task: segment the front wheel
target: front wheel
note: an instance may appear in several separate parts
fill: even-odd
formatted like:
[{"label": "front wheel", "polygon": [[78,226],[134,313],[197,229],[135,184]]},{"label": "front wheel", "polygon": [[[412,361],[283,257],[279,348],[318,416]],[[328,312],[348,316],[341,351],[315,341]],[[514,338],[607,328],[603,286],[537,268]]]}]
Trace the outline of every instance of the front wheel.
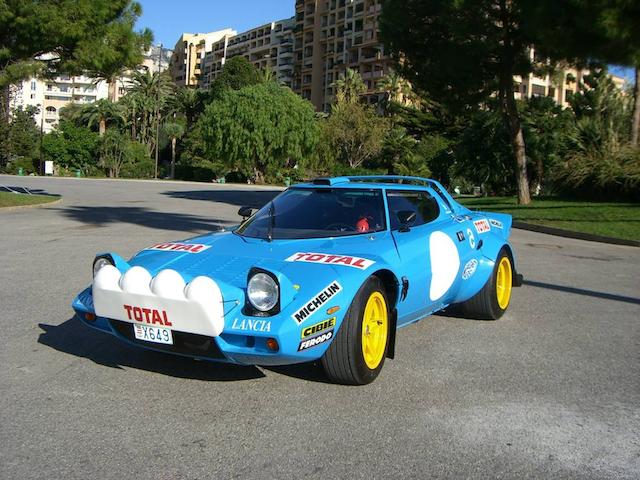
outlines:
[{"label": "front wheel", "polygon": [[359,290],[347,312],[338,333],[322,358],[322,364],[326,373],[330,380],[337,383],[355,385],[363,385],[372,382],[378,375],[382,368],[386,355],[389,339],[390,327],[388,301],[381,280],[376,277],[370,277]]},{"label": "front wheel", "polygon": [[513,263],[511,258],[505,249],[502,249],[498,255],[491,277],[477,294],[468,300],[460,304],[463,315],[473,318],[488,320],[497,320],[505,313],[509,305],[512,291],[513,281]]}]

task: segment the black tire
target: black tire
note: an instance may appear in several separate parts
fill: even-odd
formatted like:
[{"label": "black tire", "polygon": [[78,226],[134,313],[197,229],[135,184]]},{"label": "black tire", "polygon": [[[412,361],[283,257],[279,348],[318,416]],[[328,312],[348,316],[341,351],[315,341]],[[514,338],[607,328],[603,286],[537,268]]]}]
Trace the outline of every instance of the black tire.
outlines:
[{"label": "black tire", "polygon": [[[360,288],[348,310],[337,334],[321,360],[324,369],[328,377],[332,382],[349,385],[362,385],[370,383],[377,377],[383,366],[389,344],[390,330],[393,326],[391,320],[391,314],[386,293],[382,283],[378,277],[372,276]],[[387,315],[387,329],[382,358],[376,368],[370,368],[365,361],[362,346],[362,332],[365,307],[369,299],[376,292],[380,293],[384,299]]]},{"label": "black tire", "polygon": [[503,309],[499,304],[497,289],[497,279],[499,266],[504,259],[509,262],[511,277],[511,283],[513,283],[513,275],[515,275],[513,267],[513,261],[507,250],[504,247],[498,254],[492,274],[481,290],[477,294],[466,301],[458,304],[459,310],[462,315],[468,318],[472,318],[482,320],[497,320],[505,313],[509,305],[509,301]]}]

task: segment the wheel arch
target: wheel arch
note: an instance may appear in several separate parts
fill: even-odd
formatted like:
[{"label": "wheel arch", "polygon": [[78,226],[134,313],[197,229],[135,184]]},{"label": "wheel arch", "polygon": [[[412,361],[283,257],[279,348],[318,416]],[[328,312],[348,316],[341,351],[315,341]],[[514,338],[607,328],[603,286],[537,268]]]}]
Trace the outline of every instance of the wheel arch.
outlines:
[{"label": "wheel arch", "polygon": [[389,337],[386,357],[392,359],[395,357],[395,348],[397,321],[397,309],[396,307],[399,299],[400,289],[400,284],[395,274],[390,269],[381,269],[371,274],[380,279],[385,289],[389,303],[390,313],[390,319]]}]

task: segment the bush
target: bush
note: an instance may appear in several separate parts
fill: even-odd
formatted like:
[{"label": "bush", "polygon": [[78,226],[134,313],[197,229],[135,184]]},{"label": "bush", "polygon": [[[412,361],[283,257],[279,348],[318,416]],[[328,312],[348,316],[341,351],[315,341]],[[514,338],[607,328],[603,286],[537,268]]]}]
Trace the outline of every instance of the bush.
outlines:
[{"label": "bush", "polygon": [[146,146],[138,142],[130,141],[127,148],[126,155],[126,160],[121,169],[120,174],[122,178],[153,178],[155,171],[155,160],[149,157]]},{"label": "bush", "polygon": [[74,175],[76,170],[80,169],[85,176],[92,176],[104,174],[98,165],[98,149],[100,142],[98,134],[85,127],[80,127],[67,120],[62,120],[55,130],[43,137],[43,155],[45,159],[53,161],[63,174],[68,173]]},{"label": "bush", "polygon": [[19,173],[19,169],[22,168],[22,174],[27,175],[33,173],[38,173],[38,162],[34,159],[22,157],[18,157],[8,163],[6,167],[6,173],[17,175]]}]

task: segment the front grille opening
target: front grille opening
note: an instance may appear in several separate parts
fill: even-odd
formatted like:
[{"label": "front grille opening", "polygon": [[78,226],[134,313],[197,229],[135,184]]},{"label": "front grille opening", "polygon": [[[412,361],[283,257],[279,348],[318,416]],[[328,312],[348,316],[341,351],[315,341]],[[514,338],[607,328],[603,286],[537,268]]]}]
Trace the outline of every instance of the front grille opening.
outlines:
[{"label": "front grille opening", "polygon": [[112,327],[118,334],[131,341],[137,344],[146,346],[157,350],[217,359],[225,359],[213,337],[176,331],[172,331],[174,345],[168,345],[140,340],[135,338],[134,327],[132,323],[116,320],[109,320]]}]

